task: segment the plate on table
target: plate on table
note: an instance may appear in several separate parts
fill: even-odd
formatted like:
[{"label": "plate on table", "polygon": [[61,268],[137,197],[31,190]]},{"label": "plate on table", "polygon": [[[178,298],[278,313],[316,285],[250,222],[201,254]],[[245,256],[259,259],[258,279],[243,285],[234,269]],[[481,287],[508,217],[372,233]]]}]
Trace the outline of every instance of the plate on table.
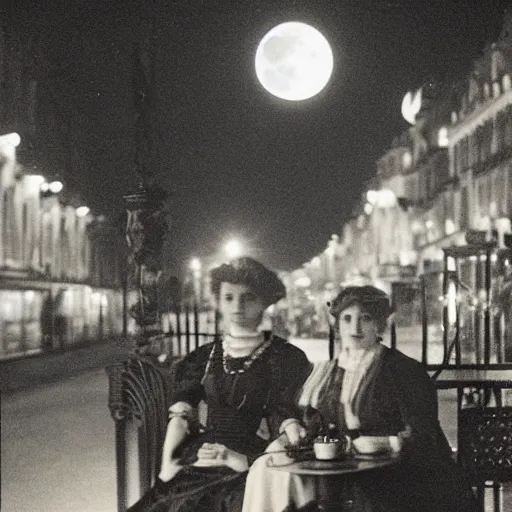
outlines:
[{"label": "plate on table", "polygon": [[221,467],[225,466],[225,461],[219,460],[220,461],[212,460],[203,460],[199,459],[190,465],[197,467],[204,468],[217,467]]}]

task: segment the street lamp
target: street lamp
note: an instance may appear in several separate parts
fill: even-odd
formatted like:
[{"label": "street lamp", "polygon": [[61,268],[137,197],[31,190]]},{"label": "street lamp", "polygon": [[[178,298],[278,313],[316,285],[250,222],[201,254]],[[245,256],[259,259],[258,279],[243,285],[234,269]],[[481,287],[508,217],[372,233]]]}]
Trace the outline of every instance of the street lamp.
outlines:
[{"label": "street lamp", "polygon": [[48,182],[44,180],[40,183],[40,190],[43,195],[48,195],[57,194],[61,192],[63,188],[63,183],[60,181],[56,180],[49,182]]},{"label": "street lamp", "polygon": [[192,275],[193,296],[194,302],[194,307],[196,308],[198,303],[202,303],[202,295],[201,291],[202,287],[201,283],[202,281],[202,264],[200,259],[196,257],[193,257],[190,262],[189,265]]},{"label": "street lamp", "polygon": [[4,144],[9,145],[13,147],[18,147],[21,142],[21,138],[19,134],[15,132],[3,135],[0,136],[0,145]]},{"label": "street lamp", "polygon": [[201,262],[199,258],[192,258],[190,262],[190,269],[194,272],[199,272],[201,269]]},{"label": "street lamp", "polygon": [[62,191],[63,187],[63,183],[57,180],[56,180],[51,182],[50,181],[49,188],[48,186],[50,192],[54,194],[57,194]]},{"label": "street lamp", "polygon": [[76,209],[76,215],[81,218],[87,216],[90,211],[90,208],[86,206],[81,206]]},{"label": "street lamp", "polygon": [[240,241],[236,239],[231,239],[226,243],[224,248],[227,255],[229,259],[232,259],[240,257],[243,251],[243,247]]}]

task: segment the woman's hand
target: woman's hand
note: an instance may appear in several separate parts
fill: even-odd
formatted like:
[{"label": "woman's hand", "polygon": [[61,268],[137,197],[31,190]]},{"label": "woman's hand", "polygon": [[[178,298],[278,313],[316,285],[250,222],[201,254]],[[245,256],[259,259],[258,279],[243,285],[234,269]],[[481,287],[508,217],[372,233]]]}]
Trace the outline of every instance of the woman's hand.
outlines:
[{"label": "woman's hand", "polygon": [[306,429],[297,421],[289,424],[284,430],[288,439],[288,440],[291,445],[298,445],[302,439],[304,439],[307,435]]},{"label": "woman's hand", "polygon": [[246,456],[228,448],[224,445],[216,443],[204,443],[199,449],[197,454],[198,458],[197,465],[203,467],[211,467],[226,466],[238,472],[242,472],[248,470],[248,461]]}]

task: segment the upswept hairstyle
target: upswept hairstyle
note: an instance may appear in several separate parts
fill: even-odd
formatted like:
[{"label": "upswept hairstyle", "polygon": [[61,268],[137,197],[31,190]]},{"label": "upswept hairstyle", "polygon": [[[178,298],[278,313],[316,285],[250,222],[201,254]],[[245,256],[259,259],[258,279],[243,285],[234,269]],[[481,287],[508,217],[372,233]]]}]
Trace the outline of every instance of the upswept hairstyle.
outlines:
[{"label": "upswept hairstyle", "polygon": [[284,285],[275,272],[269,269],[259,262],[252,258],[248,257],[242,257],[231,260],[229,264],[223,264],[215,268],[210,271],[211,283],[211,290],[215,297],[219,297],[221,283],[226,282],[234,284],[242,284],[246,285],[257,295],[261,298],[266,307],[274,304],[286,296],[286,290]]},{"label": "upswept hairstyle", "polygon": [[335,327],[337,331],[339,327],[339,318],[342,311],[355,304],[359,305],[373,317],[378,324],[379,332],[383,332],[386,327],[387,320],[392,311],[388,295],[383,291],[371,285],[366,285],[362,286],[349,286],[341,290],[334,300],[330,303],[329,312],[335,317]]}]

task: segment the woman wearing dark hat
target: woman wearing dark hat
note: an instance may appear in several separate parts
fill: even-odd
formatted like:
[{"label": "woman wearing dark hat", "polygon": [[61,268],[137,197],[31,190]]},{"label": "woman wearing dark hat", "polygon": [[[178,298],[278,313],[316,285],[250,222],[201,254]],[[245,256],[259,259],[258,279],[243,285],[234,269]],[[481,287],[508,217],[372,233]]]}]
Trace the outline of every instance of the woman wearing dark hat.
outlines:
[{"label": "woman wearing dark hat", "polygon": [[[222,319],[223,335],[215,341],[200,347],[183,359],[177,370],[176,380],[178,384],[172,398],[159,478],[156,487],[130,510],[137,511],[216,512],[241,510],[246,475],[249,467],[256,456],[265,450],[269,442],[258,435],[261,420],[265,417],[272,440],[284,433],[291,444],[298,443],[306,433],[299,421],[299,412],[293,399],[310,371],[310,364],[302,351],[279,337],[259,330],[264,310],[285,296],[285,288],[275,273],[251,258],[243,257],[211,270],[211,287]],[[199,428],[196,410],[201,399],[207,403],[207,424],[205,429]]]},{"label": "woman wearing dark hat", "polygon": [[[304,384],[298,405],[315,409],[324,424],[333,423],[350,437],[353,452],[400,452],[400,463],[390,469],[361,476],[352,489],[352,510],[388,512],[464,512],[476,510],[474,496],[452,458],[451,450],[438,421],[438,408],[436,390],[423,366],[397,350],[388,348],[380,343],[391,311],[387,294],[372,286],[350,286],[341,291],[329,307],[339,336],[338,356],[335,360],[317,364]],[[268,457],[284,459],[281,453],[259,459],[251,469],[247,483],[243,512],[277,512],[297,510],[315,510],[313,481],[293,475],[264,469]],[[267,451],[283,450],[277,440]]]}]

